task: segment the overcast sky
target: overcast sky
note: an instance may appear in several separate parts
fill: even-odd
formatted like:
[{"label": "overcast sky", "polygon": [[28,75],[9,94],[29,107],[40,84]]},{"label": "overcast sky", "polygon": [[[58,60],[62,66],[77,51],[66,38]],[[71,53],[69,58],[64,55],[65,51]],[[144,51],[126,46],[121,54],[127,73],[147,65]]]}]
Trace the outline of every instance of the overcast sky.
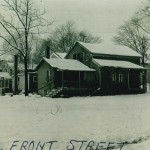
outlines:
[{"label": "overcast sky", "polygon": [[116,34],[117,27],[118,27],[123,24],[124,21],[128,20],[133,16],[136,11],[142,7],[145,0],[40,0],[40,1],[47,11],[47,14],[49,19],[55,17],[56,17],[56,22],[53,26],[64,23],[68,20],[73,20],[76,24],[78,29],[85,29],[93,34],[95,34],[100,35],[103,39],[104,37],[104,42],[106,42],[110,41],[111,37]]},{"label": "overcast sky", "polygon": [[[40,3],[40,7],[46,9],[47,11],[47,16],[49,20],[55,18],[56,18],[56,22],[53,25],[53,27],[57,27],[56,26],[66,22],[66,21],[70,20],[74,21],[78,29],[81,30],[85,29],[86,30],[93,34],[95,34],[102,37],[104,42],[109,42],[112,37],[116,32],[118,27],[123,24],[123,22],[128,20],[133,16],[136,11],[142,7],[145,0],[34,0],[37,1],[37,4]],[[0,26],[0,31],[2,31],[1,27]],[[0,0],[1,2],[4,0]]]}]

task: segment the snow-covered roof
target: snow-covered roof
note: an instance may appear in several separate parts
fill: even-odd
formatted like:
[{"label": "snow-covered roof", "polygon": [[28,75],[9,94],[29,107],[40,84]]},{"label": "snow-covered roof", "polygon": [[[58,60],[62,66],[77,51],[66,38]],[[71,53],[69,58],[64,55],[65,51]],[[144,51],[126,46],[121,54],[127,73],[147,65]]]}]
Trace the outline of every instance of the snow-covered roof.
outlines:
[{"label": "snow-covered roof", "polygon": [[88,43],[78,42],[78,43],[92,53],[97,54],[102,54],[113,55],[126,56],[130,56],[141,57],[141,55],[136,52],[128,47],[127,46],[123,46],[105,43],[96,44]]},{"label": "snow-covered roof", "polygon": [[109,60],[97,59],[93,59],[93,62],[95,62],[101,66],[106,66],[111,67],[122,68],[137,69],[144,69],[144,67],[138,65],[127,61],[113,60]]},{"label": "snow-covered roof", "polygon": [[52,58],[59,58],[64,59],[67,53],[61,53],[56,52],[52,53],[53,54],[49,57]]},{"label": "snow-covered roof", "polygon": [[0,72],[0,78],[3,77],[5,78],[3,79],[11,79],[11,77],[9,73],[5,72]]},{"label": "snow-covered roof", "polygon": [[67,70],[78,71],[96,71],[93,69],[91,69],[87,66],[80,62],[76,60],[70,59],[64,59],[50,58],[51,59],[44,58],[45,61],[53,67],[56,68],[63,70]]}]

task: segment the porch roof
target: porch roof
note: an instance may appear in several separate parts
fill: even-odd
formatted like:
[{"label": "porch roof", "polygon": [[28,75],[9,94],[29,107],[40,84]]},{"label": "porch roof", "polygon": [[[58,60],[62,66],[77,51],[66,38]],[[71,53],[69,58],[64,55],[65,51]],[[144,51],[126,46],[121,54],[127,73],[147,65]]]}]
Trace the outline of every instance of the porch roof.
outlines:
[{"label": "porch roof", "polygon": [[57,68],[61,70],[65,70],[78,71],[95,71],[95,70],[90,68],[82,63],[76,60],[70,59],[64,59],[50,58],[51,59],[44,58],[45,61],[51,66],[55,68]]},{"label": "porch roof", "polygon": [[97,62],[96,63],[101,66],[105,66],[118,68],[122,68],[137,69],[144,69],[144,67],[138,65],[127,61],[113,60],[109,60],[97,59],[93,59],[93,62]]},{"label": "porch roof", "polygon": [[9,73],[5,72],[0,72],[0,78],[3,77],[5,78],[3,79],[11,79],[11,77]]}]

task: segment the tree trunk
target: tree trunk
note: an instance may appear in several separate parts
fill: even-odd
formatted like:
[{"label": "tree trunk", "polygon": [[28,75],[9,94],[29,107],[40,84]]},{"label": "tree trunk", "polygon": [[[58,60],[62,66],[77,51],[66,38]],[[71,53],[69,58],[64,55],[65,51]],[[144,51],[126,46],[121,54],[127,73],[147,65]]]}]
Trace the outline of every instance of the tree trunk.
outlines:
[{"label": "tree trunk", "polygon": [[15,95],[18,94],[18,55],[14,55],[14,93]]},{"label": "tree trunk", "polygon": [[27,65],[28,67],[27,56],[25,56],[24,59],[24,63],[25,71],[24,76],[25,74],[25,96],[28,96],[28,69]]},{"label": "tree trunk", "polygon": [[[25,96],[28,96],[28,56],[29,58],[28,53],[28,33],[27,28],[24,28],[26,29],[25,30],[25,55],[24,60],[25,74],[24,72],[25,76]],[[26,26],[27,27],[27,15],[26,17]]]},{"label": "tree trunk", "polygon": [[[147,71],[145,70],[143,72],[143,88],[146,88],[146,77]],[[145,57],[143,55],[142,60],[142,66],[145,68]]]}]

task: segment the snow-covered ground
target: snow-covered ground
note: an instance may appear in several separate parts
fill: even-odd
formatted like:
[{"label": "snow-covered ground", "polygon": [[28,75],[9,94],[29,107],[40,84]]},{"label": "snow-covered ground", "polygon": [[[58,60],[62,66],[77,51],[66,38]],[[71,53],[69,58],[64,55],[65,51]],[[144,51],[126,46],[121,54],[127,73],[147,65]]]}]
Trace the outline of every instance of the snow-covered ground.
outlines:
[{"label": "snow-covered ground", "polygon": [[[23,95],[13,96],[0,96],[0,147],[4,150],[9,150],[12,146],[12,150],[41,150],[43,145],[43,150],[48,150],[50,147],[50,143],[45,143],[51,141],[59,141],[53,144],[51,148],[53,150],[65,150],[68,145],[68,149],[77,150],[85,150],[87,145],[91,141],[90,145],[93,145],[93,149],[95,150],[98,143],[103,147],[107,147],[108,142],[114,142],[116,147],[118,142],[125,142],[128,144],[121,149],[124,150],[150,150],[150,93],[145,94],[133,95],[107,96],[85,97],[59,98],[57,99],[47,98],[41,97],[37,95],[31,95],[25,98]],[[71,141],[69,140],[86,141],[88,142],[79,142]],[[87,150],[91,150],[88,147]],[[100,143],[101,142],[107,142],[105,143]]]}]

